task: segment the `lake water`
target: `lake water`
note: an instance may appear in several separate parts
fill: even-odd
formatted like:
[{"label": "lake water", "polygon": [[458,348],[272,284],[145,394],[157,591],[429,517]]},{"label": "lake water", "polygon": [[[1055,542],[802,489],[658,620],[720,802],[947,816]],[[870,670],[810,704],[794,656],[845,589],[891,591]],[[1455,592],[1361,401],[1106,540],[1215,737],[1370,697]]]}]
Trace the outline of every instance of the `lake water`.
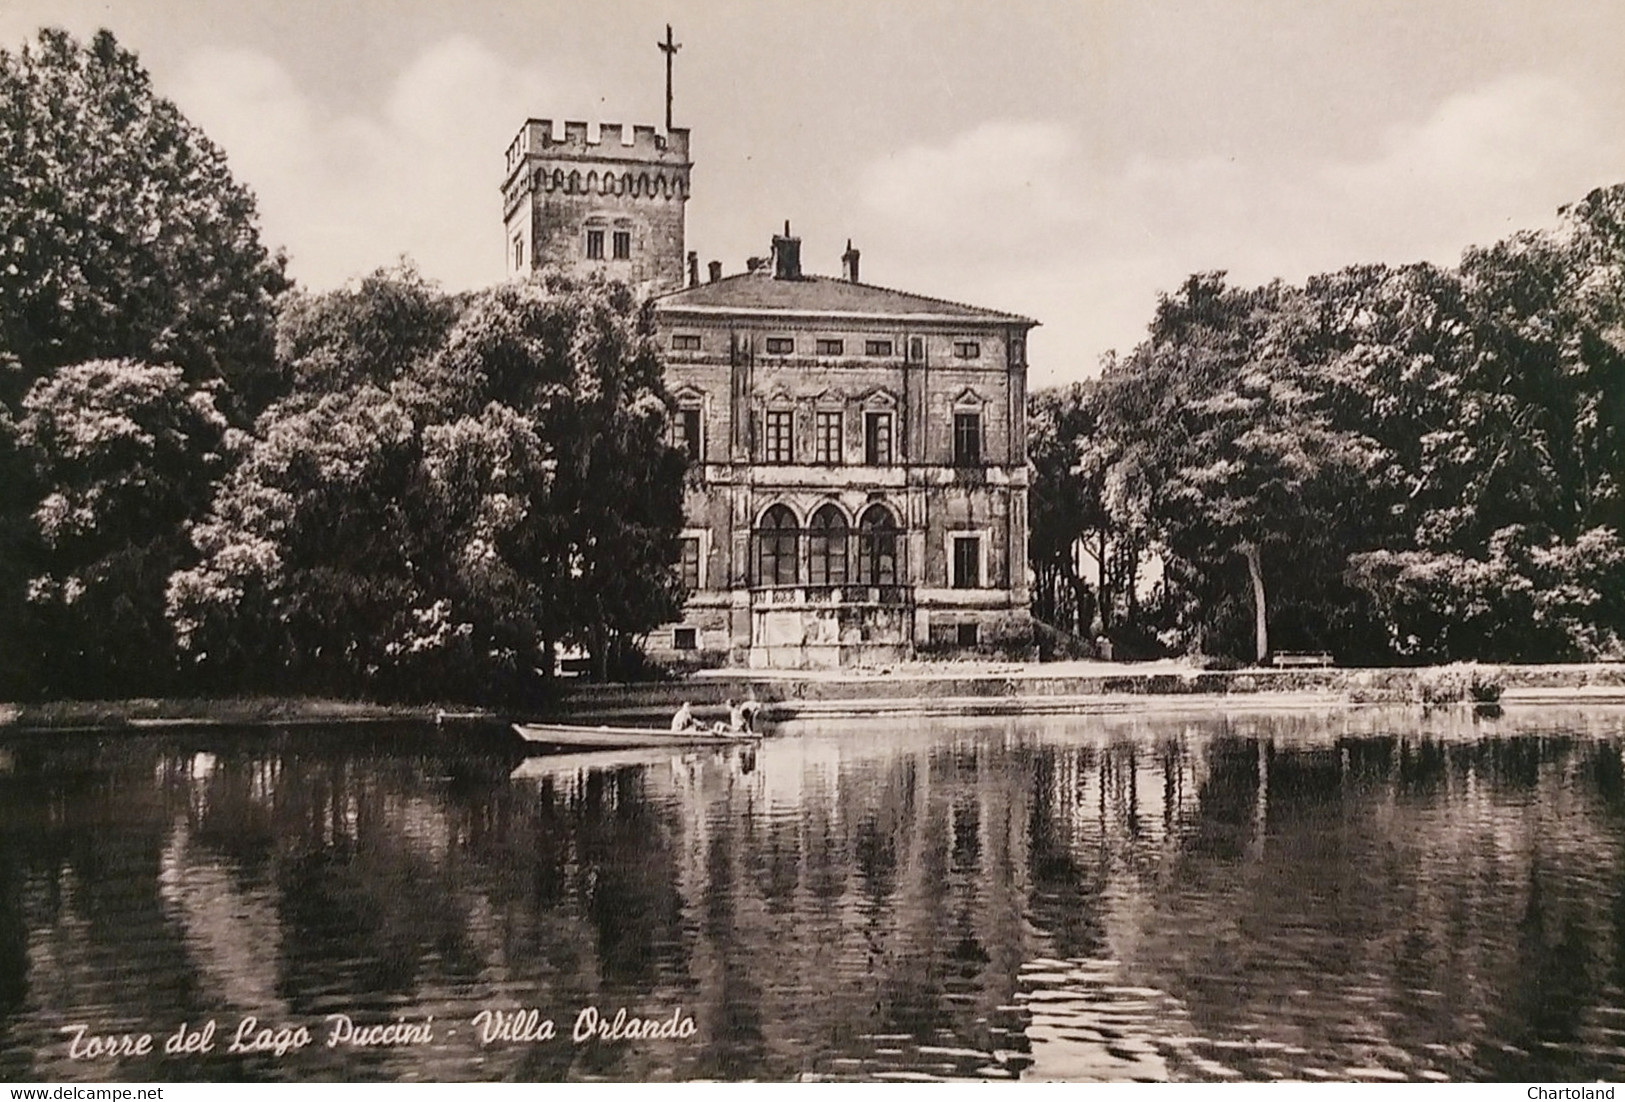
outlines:
[{"label": "lake water", "polygon": [[[1500,716],[1411,710],[893,722],[789,727],[757,749],[520,759],[510,748],[462,749],[428,732],[350,730],[98,738],[74,735],[0,740],[0,1079],[552,1079],[831,1078],[1620,1080],[1625,1065],[1625,709],[1511,710]],[[609,1027],[618,1009],[668,1037],[573,1039],[585,1011]],[[108,1034],[153,1035],[148,1055],[83,1056]],[[199,1048],[212,1021],[207,1050],[164,1054],[183,1022]],[[341,1015],[375,1044],[329,1043]]]}]

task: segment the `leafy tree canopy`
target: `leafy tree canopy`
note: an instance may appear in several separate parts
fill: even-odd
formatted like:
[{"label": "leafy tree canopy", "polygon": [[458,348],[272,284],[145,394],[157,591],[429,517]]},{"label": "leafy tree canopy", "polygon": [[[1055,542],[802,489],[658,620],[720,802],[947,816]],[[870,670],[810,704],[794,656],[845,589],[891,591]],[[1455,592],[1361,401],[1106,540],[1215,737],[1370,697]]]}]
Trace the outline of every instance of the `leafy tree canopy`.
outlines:
[{"label": "leafy tree canopy", "polygon": [[281,258],[268,255],[258,236],[254,198],[230,176],[223,154],[168,101],[155,94],[143,66],[104,29],[85,46],[61,30],[48,29],[15,53],[0,51],[0,348],[20,362],[23,386],[60,366],[112,357],[180,366],[193,382],[223,379],[232,403],[250,411],[270,399],[276,388],[272,374],[274,300],[286,286]]}]

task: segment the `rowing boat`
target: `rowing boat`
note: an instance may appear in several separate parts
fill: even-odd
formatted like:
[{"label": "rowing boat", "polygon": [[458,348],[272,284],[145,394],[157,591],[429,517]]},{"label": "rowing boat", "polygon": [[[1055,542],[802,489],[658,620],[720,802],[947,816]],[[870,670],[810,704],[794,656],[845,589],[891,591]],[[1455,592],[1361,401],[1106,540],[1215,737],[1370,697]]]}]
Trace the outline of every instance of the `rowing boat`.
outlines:
[{"label": "rowing boat", "polygon": [[514,730],[529,743],[568,747],[610,748],[671,747],[737,744],[754,742],[762,738],[758,733],[718,734],[708,730],[674,731],[645,728],[551,724],[514,724]]}]

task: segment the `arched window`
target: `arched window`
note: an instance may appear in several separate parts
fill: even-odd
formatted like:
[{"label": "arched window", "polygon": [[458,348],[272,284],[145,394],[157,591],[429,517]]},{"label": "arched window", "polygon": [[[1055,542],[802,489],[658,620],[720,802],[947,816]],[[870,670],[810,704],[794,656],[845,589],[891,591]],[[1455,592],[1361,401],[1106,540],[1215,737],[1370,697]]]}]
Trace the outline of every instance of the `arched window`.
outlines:
[{"label": "arched window", "polygon": [[756,533],[757,557],[756,584],[764,586],[785,586],[798,584],[799,536],[799,525],[793,512],[785,505],[775,505],[763,515]]},{"label": "arched window", "polygon": [[894,517],[888,509],[880,504],[870,505],[859,520],[857,579],[859,584],[882,586],[897,584],[897,548],[899,532]]},{"label": "arched window", "polygon": [[808,529],[809,551],[809,586],[837,586],[847,583],[848,542],[849,530],[845,517],[834,504],[826,504],[815,512],[810,520]]}]

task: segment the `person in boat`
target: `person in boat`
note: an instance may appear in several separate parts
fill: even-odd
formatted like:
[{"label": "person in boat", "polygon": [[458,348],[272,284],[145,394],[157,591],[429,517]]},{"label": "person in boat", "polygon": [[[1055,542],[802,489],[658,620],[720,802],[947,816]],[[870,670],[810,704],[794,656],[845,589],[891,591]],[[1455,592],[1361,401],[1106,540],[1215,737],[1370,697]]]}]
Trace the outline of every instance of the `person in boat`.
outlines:
[{"label": "person in boat", "polygon": [[692,730],[700,725],[693,713],[691,705],[688,701],[684,701],[672,719],[670,728],[671,732],[684,732]]},{"label": "person in boat", "polygon": [[740,702],[736,707],[730,699],[729,704],[731,732],[737,734],[749,734],[754,732],[754,719],[761,706],[754,700],[747,700]]}]

